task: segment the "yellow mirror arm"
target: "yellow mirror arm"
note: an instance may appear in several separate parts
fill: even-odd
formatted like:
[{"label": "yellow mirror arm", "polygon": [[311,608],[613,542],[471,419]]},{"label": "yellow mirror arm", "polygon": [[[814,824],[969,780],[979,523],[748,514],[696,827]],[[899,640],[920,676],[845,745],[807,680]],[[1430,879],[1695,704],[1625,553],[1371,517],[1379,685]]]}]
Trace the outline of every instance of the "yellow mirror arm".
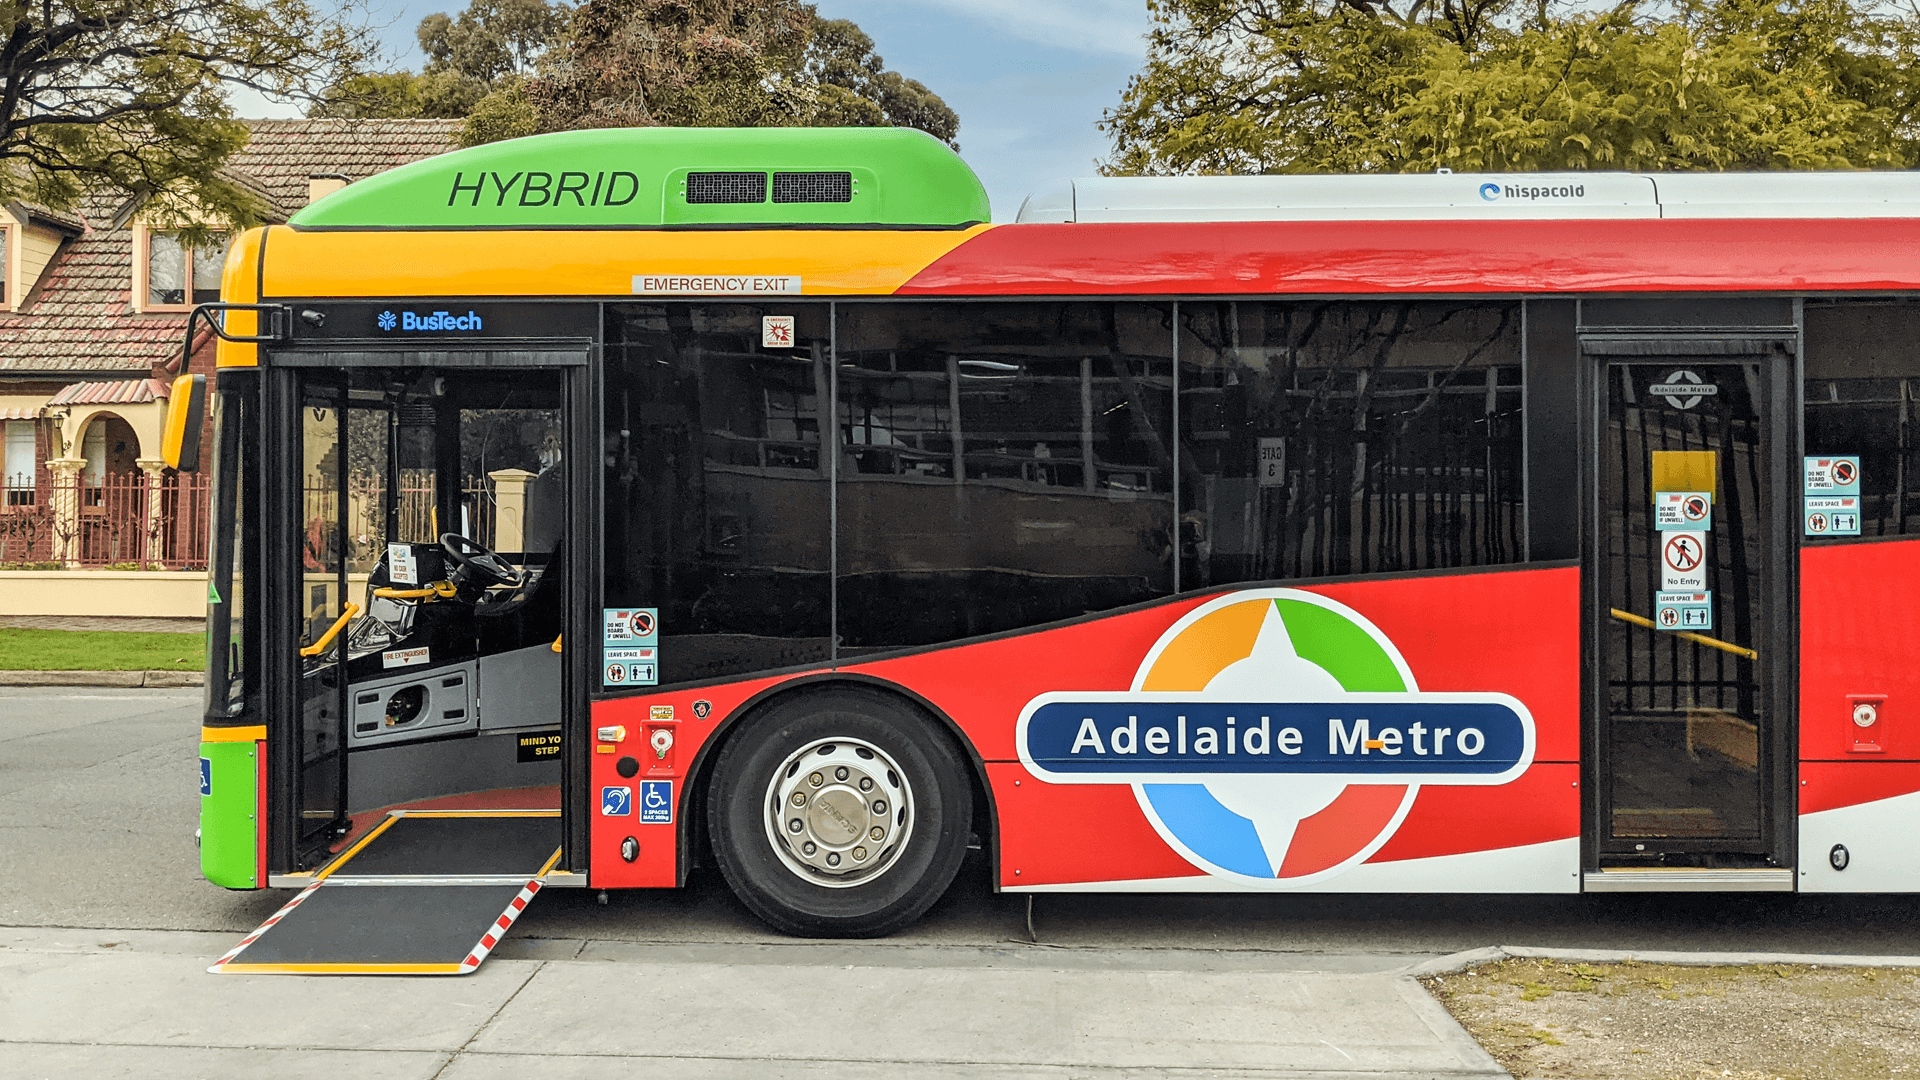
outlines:
[{"label": "yellow mirror arm", "polygon": [[300,657],[311,658],[324,653],[339,633],[360,610],[357,604],[349,602],[342,613],[323,635],[315,643],[300,650]]}]

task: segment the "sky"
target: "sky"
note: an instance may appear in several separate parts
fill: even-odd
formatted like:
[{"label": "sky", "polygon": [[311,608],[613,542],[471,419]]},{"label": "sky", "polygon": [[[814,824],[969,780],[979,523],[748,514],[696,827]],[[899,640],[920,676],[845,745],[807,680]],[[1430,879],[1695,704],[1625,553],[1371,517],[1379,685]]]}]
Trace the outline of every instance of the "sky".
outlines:
[{"label": "sky", "polygon": [[[1095,126],[1104,109],[1116,106],[1127,79],[1141,67],[1148,21],[1145,0],[815,0],[823,17],[851,19],[868,32],[889,67],[928,86],[959,114],[961,154],[980,176],[991,197],[995,220],[1010,220],[1027,193],[1051,179],[1092,175],[1109,144]],[[455,15],[466,0],[371,0],[394,66],[418,69],[423,60],[413,35],[420,18],[439,10]],[[296,112],[257,100],[235,102],[244,116],[296,116]]]}]

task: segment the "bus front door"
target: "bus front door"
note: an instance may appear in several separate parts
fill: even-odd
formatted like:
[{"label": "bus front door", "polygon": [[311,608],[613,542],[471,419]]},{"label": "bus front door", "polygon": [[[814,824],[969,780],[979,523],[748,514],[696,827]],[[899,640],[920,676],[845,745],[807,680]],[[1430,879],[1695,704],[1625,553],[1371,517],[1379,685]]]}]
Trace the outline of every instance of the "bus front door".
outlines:
[{"label": "bus front door", "polygon": [[1591,641],[1587,889],[1791,889],[1791,693],[1793,647],[1789,499],[1782,495],[1791,430],[1782,427],[1782,401],[1793,402],[1791,358],[1779,342],[1743,342],[1719,355],[1646,356],[1592,357],[1594,428],[1588,562]]},{"label": "bus front door", "polygon": [[301,467],[298,486],[293,494],[299,508],[299,572],[295,609],[301,614],[298,691],[299,759],[294,772],[295,846],[301,870],[324,861],[347,820],[346,726],[341,657],[344,650],[333,646],[350,618],[343,573],[342,486],[345,451],[342,436],[344,393],[317,380],[308,380],[300,397]]}]

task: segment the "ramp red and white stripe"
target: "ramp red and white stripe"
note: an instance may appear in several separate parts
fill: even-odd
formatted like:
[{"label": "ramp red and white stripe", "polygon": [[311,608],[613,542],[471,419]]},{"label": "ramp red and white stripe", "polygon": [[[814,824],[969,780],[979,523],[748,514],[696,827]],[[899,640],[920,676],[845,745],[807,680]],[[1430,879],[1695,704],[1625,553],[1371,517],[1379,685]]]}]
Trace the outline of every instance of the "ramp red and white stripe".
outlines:
[{"label": "ramp red and white stripe", "polygon": [[469,973],[477,968],[504,936],[542,886],[540,879],[533,879],[515,896],[503,913],[461,964],[461,974]]},{"label": "ramp red and white stripe", "polygon": [[232,949],[221,957],[207,970],[211,973],[220,973],[222,969],[269,929],[294,910],[311,894],[325,883],[325,878],[313,882],[297,894]]}]

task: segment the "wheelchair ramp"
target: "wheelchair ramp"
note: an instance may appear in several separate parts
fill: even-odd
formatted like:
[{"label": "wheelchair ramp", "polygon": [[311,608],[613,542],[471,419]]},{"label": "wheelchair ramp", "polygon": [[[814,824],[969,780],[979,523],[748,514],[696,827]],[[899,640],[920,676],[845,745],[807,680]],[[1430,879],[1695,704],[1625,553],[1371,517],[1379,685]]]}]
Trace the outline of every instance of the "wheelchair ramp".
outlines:
[{"label": "wheelchair ramp", "polygon": [[541,877],[558,862],[560,827],[558,810],[396,811],[314,874],[316,879],[209,969],[213,973],[464,974],[477,969],[541,888]]}]

